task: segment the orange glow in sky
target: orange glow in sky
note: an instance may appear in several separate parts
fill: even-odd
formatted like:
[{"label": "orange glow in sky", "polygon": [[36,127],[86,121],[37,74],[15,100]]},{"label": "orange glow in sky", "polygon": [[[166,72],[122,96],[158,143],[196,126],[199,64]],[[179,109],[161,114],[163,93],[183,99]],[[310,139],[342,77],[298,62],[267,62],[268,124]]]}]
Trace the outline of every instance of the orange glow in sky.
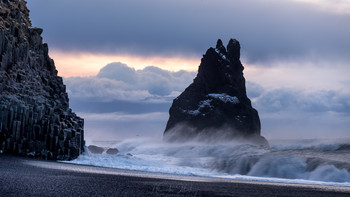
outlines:
[{"label": "orange glow in sky", "polygon": [[[342,69],[334,69],[330,71],[327,67],[318,66],[315,70],[315,65],[309,62],[296,63],[286,62],[276,62],[271,66],[248,64],[243,60],[242,62],[245,68],[244,71],[244,75],[247,80],[258,84],[268,89],[273,89],[277,87],[282,88],[287,88],[302,87],[309,90],[318,89],[331,89],[335,87],[344,88],[344,84],[342,82],[347,80],[348,76],[344,73]],[[112,62],[121,62],[135,69],[141,69],[151,65],[161,68],[165,70],[174,71],[184,70],[197,72],[201,59],[200,57],[195,58],[177,57],[164,57],[158,56],[148,57],[128,55],[116,55],[102,54],[62,52],[54,50],[50,52],[50,57],[54,59],[59,76],[68,77],[78,77],[95,76],[101,68]],[[299,64],[303,64],[303,69],[297,69]],[[309,75],[309,73],[313,73],[313,75]],[[330,76],[337,76],[335,77],[328,77]],[[322,80],[326,78],[328,80]]]},{"label": "orange glow in sky", "polygon": [[195,58],[175,57],[147,57],[127,55],[115,55],[103,54],[81,53],[64,52],[60,51],[52,50],[50,52],[50,56],[55,62],[56,67],[58,71],[59,76],[67,77],[80,76],[93,76],[97,74],[99,70],[108,64],[114,62],[121,62],[127,65],[136,69],[142,69],[145,67],[152,65],[166,70],[173,71],[185,70],[188,71],[197,71],[198,67],[200,63],[200,57]]}]

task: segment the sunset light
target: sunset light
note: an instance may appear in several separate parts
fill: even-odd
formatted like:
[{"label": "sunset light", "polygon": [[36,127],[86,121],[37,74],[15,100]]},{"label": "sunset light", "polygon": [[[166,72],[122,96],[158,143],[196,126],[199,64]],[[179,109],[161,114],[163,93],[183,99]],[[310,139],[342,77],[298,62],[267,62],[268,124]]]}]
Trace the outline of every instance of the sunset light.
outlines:
[{"label": "sunset light", "polygon": [[50,0],[0,0],[0,196],[128,196],[197,196],[278,197],[282,196],[335,197],[350,196],[350,0]]},{"label": "sunset light", "polygon": [[54,50],[50,52],[50,57],[54,59],[56,67],[59,72],[59,75],[64,77],[91,76],[96,75],[99,71],[103,67],[110,63],[116,62],[120,62],[124,63],[133,68],[138,69],[142,69],[148,66],[156,66],[163,69],[171,71],[177,71],[181,70],[192,71],[197,71],[200,61],[199,57],[195,58],[183,57],[160,57],[153,56],[153,57],[126,55],[95,54],[91,53],[67,52],[63,52],[58,50]]}]

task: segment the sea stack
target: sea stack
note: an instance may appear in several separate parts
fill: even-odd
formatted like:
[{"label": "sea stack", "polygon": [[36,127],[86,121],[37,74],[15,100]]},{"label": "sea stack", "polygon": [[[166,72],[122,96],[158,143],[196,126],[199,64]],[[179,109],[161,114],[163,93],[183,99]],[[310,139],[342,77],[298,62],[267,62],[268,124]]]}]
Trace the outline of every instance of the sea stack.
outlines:
[{"label": "sea stack", "polygon": [[54,62],[48,55],[48,45],[42,42],[41,34],[43,30],[39,28],[35,28],[31,27],[31,22],[29,18],[29,11],[24,0],[0,0],[0,116],[0,153],[12,153],[17,155],[56,160],[70,160],[76,158],[84,149],[84,121],[75,114],[69,107],[69,101],[65,86],[61,77],[57,76],[57,71],[55,67]]},{"label": "sea stack", "polygon": [[255,144],[263,145],[267,145],[266,139],[261,136],[261,127],[258,112],[252,107],[251,102],[246,93],[245,80],[243,73],[244,68],[240,60],[240,44],[236,39],[231,39],[225,49],[222,42],[219,38],[215,48],[209,48],[201,60],[197,75],[192,84],[187,87],[184,92],[174,99],[173,103],[169,111],[170,116],[164,134],[164,139],[168,141],[186,141],[195,139],[200,141],[223,140],[235,140],[251,142]]}]

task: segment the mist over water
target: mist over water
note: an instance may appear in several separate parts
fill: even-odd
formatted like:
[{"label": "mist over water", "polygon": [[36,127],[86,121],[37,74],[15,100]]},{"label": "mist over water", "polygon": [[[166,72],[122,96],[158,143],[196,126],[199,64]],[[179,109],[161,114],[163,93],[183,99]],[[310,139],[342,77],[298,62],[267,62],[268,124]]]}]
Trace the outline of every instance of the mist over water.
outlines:
[{"label": "mist over water", "polygon": [[73,163],[107,167],[134,170],[196,176],[219,177],[233,179],[299,183],[337,185],[350,186],[350,140],[334,140],[330,141],[310,140],[278,140],[270,141],[270,147],[261,147],[237,142],[215,143],[200,143],[196,142],[176,143],[167,143],[150,139],[130,139],[119,142],[113,144],[109,142],[98,144],[107,148],[116,148],[120,151],[118,155],[98,154],[90,153],[88,150],[76,160],[70,161]]}]

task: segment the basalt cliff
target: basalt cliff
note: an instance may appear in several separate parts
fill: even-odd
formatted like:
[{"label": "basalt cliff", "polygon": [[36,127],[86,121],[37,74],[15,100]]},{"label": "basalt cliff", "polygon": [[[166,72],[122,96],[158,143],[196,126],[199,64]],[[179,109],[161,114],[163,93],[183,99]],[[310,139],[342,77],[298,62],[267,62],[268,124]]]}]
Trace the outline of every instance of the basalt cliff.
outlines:
[{"label": "basalt cliff", "polygon": [[170,116],[164,134],[164,139],[168,141],[183,141],[195,139],[202,141],[219,140],[244,140],[262,145],[267,145],[267,141],[260,134],[261,128],[260,121],[257,110],[252,107],[251,102],[246,93],[245,80],[243,73],[244,68],[240,60],[240,45],[237,40],[231,39],[226,48],[223,45],[222,41],[218,40],[215,48],[209,48],[201,60],[198,73],[192,84],[187,87],[183,93],[174,100],[169,112]]},{"label": "basalt cliff", "polygon": [[48,45],[42,42],[41,34],[43,30],[39,28],[32,28],[29,16],[29,11],[24,0],[0,0],[0,116],[0,153],[11,153],[31,157],[58,160],[70,160],[76,158],[84,149],[84,121],[73,113],[69,106],[68,96],[66,92],[66,88],[61,77],[57,76],[57,71],[55,67],[54,62],[48,55]]}]

